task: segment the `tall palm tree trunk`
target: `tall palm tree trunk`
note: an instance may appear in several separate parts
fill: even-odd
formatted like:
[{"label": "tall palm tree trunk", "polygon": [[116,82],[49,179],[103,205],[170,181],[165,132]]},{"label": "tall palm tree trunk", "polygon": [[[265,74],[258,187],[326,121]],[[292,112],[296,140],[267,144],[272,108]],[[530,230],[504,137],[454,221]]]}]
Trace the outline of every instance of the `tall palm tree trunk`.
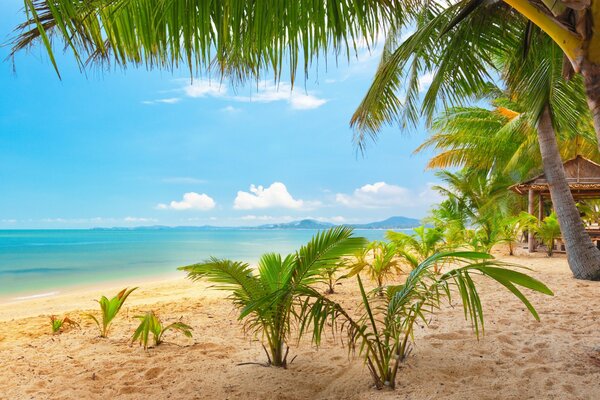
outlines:
[{"label": "tall palm tree trunk", "polygon": [[561,232],[566,248],[568,262],[575,278],[589,280],[600,280],[600,252],[592,242],[585,229],[567,182],[562,162],[558,148],[550,110],[547,104],[542,114],[537,128],[540,150],[552,201],[560,226]]},{"label": "tall palm tree trunk", "polygon": [[586,61],[582,66],[582,70],[581,70],[584,80],[587,98],[592,115],[597,138],[598,138],[598,145],[600,150],[600,66],[589,61]]}]

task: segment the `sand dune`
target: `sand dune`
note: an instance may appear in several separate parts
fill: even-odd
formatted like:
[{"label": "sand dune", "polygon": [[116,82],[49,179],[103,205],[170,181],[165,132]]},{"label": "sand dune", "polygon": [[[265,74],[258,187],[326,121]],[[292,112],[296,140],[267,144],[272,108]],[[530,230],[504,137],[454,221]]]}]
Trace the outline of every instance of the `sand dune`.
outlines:
[{"label": "sand dune", "polygon": [[[445,307],[427,328],[417,330],[415,349],[400,372],[396,391],[372,389],[369,373],[359,359],[352,359],[344,348],[330,335],[318,350],[305,341],[290,350],[296,358],[287,370],[238,363],[266,361],[258,341],[240,330],[236,310],[224,299],[225,294],[211,291],[204,285],[180,279],[157,283],[145,283],[131,298],[115,321],[110,339],[99,339],[96,327],[81,315],[86,311],[95,311],[94,299],[101,293],[113,295],[119,288],[106,288],[0,305],[0,358],[3,364],[0,376],[0,399],[92,399],[99,398],[148,399],[170,398],[189,399],[594,399],[600,398],[600,282],[586,282],[573,280],[563,255],[550,259],[540,255],[504,258],[534,269],[532,274],[547,283],[555,292],[555,297],[530,295],[543,320],[537,323],[519,302],[491,281],[481,281],[482,300],[487,312],[485,337],[477,341],[463,318],[461,307]],[[194,328],[194,339],[168,334],[167,343],[145,353],[140,347],[127,343],[136,323],[134,315],[150,309],[155,310],[166,321],[183,320]],[[81,327],[59,335],[49,335],[48,315],[65,313],[81,322]],[[354,304],[357,292],[354,282],[349,281],[340,286],[335,298],[347,305]]]}]

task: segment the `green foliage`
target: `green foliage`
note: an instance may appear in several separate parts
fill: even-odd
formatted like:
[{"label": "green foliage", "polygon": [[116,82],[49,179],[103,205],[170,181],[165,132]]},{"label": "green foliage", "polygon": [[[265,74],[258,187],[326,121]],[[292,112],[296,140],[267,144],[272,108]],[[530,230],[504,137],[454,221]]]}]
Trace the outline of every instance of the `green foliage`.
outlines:
[{"label": "green foliage", "polygon": [[584,222],[590,225],[592,224],[599,225],[600,223],[600,200],[586,199],[578,203],[577,202],[577,207],[582,215]]},{"label": "green foliage", "polygon": [[223,0],[218,1],[94,0],[84,1],[62,0],[24,0],[27,19],[17,29],[19,35],[12,40],[13,53],[40,41],[51,57],[51,62],[58,71],[50,38],[62,39],[65,47],[71,50],[82,67],[89,63],[99,65],[107,64],[125,66],[130,64],[170,70],[179,66],[187,67],[192,75],[205,70],[228,75],[234,79],[257,78],[267,70],[273,70],[276,79],[287,66],[293,84],[299,65],[307,74],[314,58],[343,53],[350,57],[365,40],[371,47],[384,24],[399,17],[405,11],[389,2],[352,1],[348,0],[317,2],[311,0],[281,1],[276,0],[258,1]]},{"label": "green foliage", "polygon": [[553,212],[552,214],[544,218],[542,222],[535,229],[536,233],[546,247],[548,256],[552,257],[554,246],[555,240],[561,236],[560,226],[555,213]]},{"label": "green foliage", "polygon": [[79,327],[79,324],[67,316],[62,317],[64,318],[59,318],[55,315],[51,315],[50,318],[51,329],[53,334],[57,334],[69,328]]},{"label": "green foliage", "polygon": [[377,284],[377,292],[383,296],[383,286],[385,281],[394,276],[398,275],[401,271],[401,265],[397,257],[397,250],[394,243],[390,243],[378,241],[373,241],[363,250],[355,254],[353,259],[346,264],[350,271],[345,277],[351,277],[365,270],[369,278]]},{"label": "green foliage", "polygon": [[164,326],[159,318],[152,310],[143,315],[135,316],[140,320],[140,324],[134,333],[131,339],[131,343],[137,341],[143,346],[144,350],[147,350],[150,344],[150,334],[152,334],[154,346],[157,346],[163,343],[163,337],[164,333],[170,330],[180,332],[188,338],[192,338],[192,327],[181,322],[177,322]]},{"label": "green foliage", "polygon": [[247,263],[212,258],[204,262],[180,268],[188,273],[188,278],[195,280],[205,279],[216,284],[214,288],[230,292],[230,299],[240,310],[239,319],[244,321],[245,329],[257,335],[261,335],[266,345],[263,344],[270,365],[286,368],[289,348],[288,344],[294,313],[294,306],[298,301],[298,294],[296,290],[299,286],[310,286],[320,282],[324,271],[333,265],[339,264],[343,257],[358,251],[366,245],[366,239],[352,236],[352,229],[345,227],[336,227],[319,233],[297,251],[284,257],[280,254],[268,253],[262,255],[258,264],[258,271],[254,271]]},{"label": "green foliage", "polygon": [[401,232],[390,231],[386,232],[386,237],[394,244],[397,253],[411,268],[415,268],[423,261],[432,255],[447,248],[444,238],[444,232],[438,227],[431,228],[424,226],[413,228],[413,233],[409,234]]},{"label": "green foliage", "polygon": [[101,311],[101,323],[93,314],[85,314],[94,321],[98,326],[100,330],[100,337],[104,338],[108,337],[109,330],[112,322],[122,307],[124,303],[129,296],[138,287],[127,290],[127,287],[121,291],[115,296],[109,300],[106,296],[102,296],[98,301]]},{"label": "green foliage", "polygon": [[523,231],[529,230],[533,230],[537,223],[537,218],[525,212],[522,212],[517,215],[510,215],[503,218],[499,223],[500,226],[498,234],[498,242],[506,244],[509,248],[509,255],[513,256],[515,244],[519,242],[519,237]]},{"label": "green foliage", "polygon": [[[553,294],[551,290],[539,281],[525,274],[508,268],[510,265],[495,260],[489,254],[472,252],[437,253],[422,262],[418,267],[412,270],[403,284],[395,286],[388,286],[384,296],[377,296],[366,292],[359,274],[355,275],[360,289],[362,316],[354,318],[340,305],[310,287],[298,288],[306,297],[301,310],[301,334],[312,329],[314,342],[319,344],[325,327],[329,324],[346,331],[349,350],[357,349],[368,368],[377,388],[389,387],[394,389],[400,365],[410,352],[415,323],[427,325],[432,315],[439,311],[445,299],[449,304],[454,297],[463,304],[465,319],[469,320],[477,337],[484,332],[484,313],[474,276],[480,275],[493,279],[506,288],[524,303],[535,319],[539,320],[539,316],[529,301],[518,287],[549,295]],[[440,263],[452,263],[458,266],[440,276],[433,271],[434,265]]]},{"label": "green foliage", "polygon": [[327,287],[326,294],[335,294],[335,287],[339,281],[345,278],[345,276],[339,276],[339,272],[346,268],[347,260],[343,259],[338,263],[325,266],[320,274],[321,280]]}]

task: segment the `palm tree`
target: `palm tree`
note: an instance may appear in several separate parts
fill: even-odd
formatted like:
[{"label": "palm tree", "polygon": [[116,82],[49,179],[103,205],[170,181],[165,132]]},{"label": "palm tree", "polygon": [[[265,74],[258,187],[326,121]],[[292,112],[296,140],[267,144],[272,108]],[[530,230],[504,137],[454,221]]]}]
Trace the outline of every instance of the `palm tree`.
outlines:
[{"label": "palm tree", "polygon": [[437,176],[441,178],[443,185],[434,186],[441,194],[457,205],[461,223],[466,227],[471,227],[475,230],[471,238],[471,244],[476,249],[488,252],[498,240],[500,222],[505,215],[509,215],[515,208],[516,196],[507,190],[510,182],[502,175],[496,175],[488,176],[486,172],[473,169],[464,169],[455,173],[446,170],[438,172]]},{"label": "palm tree", "polygon": [[[556,132],[575,131],[582,121],[590,117],[583,90],[583,83],[580,76],[573,76],[569,82],[562,78],[563,53],[560,48],[538,29],[521,20],[520,25],[500,11],[504,5],[496,3],[469,16],[468,23],[460,23],[453,28],[452,35],[444,35],[463,2],[450,7],[431,6],[418,15],[416,32],[400,45],[392,39],[388,39],[380,65],[372,84],[352,120],[359,145],[364,146],[367,137],[375,137],[382,125],[387,123],[414,124],[423,115],[431,122],[434,114],[439,108],[458,104],[487,94],[492,78],[488,70],[495,70],[501,73],[512,99],[519,98],[519,104],[526,110],[530,120],[528,124],[536,128],[545,173],[550,183],[551,195],[563,232],[570,267],[575,277],[581,279],[600,279],[600,251],[594,247],[581,222],[566,180],[556,140]],[[433,75],[431,84],[422,97],[420,93],[419,77],[426,72]],[[405,82],[405,92],[398,93],[399,82]]]},{"label": "palm tree", "polygon": [[[524,108],[518,104],[519,98],[511,102],[509,93],[494,89],[490,96],[493,109],[476,106],[465,107],[461,106],[449,108],[434,119],[432,126],[433,134],[415,150],[416,153],[431,150],[437,151],[426,167],[431,169],[466,168],[480,171],[488,175],[504,175],[509,177],[512,184],[531,177],[534,172],[543,170],[536,127],[529,124],[532,118]],[[558,134],[557,140],[562,159],[571,159],[581,155],[589,159],[600,161],[600,157],[591,121],[583,118],[575,131],[561,130]]]},{"label": "palm tree", "polygon": [[195,280],[205,279],[216,284],[216,288],[230,292],[230,298],[240,310],[240,319],[245,321],[244,326],[247,331],[262,335],[266,343],[263,347],[267,355],[269,365],[287,367],[288,346],[294,307],[298,305],[299,299],[295,291],[297,286],[310,286],[320,281],[320,275],[327,266],[337,264],[342,257],[358,250],[366,245],[366,239],[352,236],[352,229],[345,227],[335,227],[316,235],[295,253],[284,256],[273,253],[264,254],[259,260],[257,274],[249,264],[230,260],[212,258],[204,262],[180,268],[188,273],[188,278]]}]

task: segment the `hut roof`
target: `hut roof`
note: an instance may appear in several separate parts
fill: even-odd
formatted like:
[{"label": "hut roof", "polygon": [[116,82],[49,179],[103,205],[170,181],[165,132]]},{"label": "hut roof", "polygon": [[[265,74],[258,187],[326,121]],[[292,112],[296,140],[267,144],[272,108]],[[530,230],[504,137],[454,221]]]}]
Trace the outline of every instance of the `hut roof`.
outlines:
[{"label": "hut roof", "polygon": [[[563,164],[568,184],[574,197],[582,198],[583,197],[600,197],[600,164],[594,162],[579,155]],[[513,185],[509,189],[521,195],[527,194],[530,189],[543,195],[549,193],[548,182],[544,173],[524,182]]]}]

